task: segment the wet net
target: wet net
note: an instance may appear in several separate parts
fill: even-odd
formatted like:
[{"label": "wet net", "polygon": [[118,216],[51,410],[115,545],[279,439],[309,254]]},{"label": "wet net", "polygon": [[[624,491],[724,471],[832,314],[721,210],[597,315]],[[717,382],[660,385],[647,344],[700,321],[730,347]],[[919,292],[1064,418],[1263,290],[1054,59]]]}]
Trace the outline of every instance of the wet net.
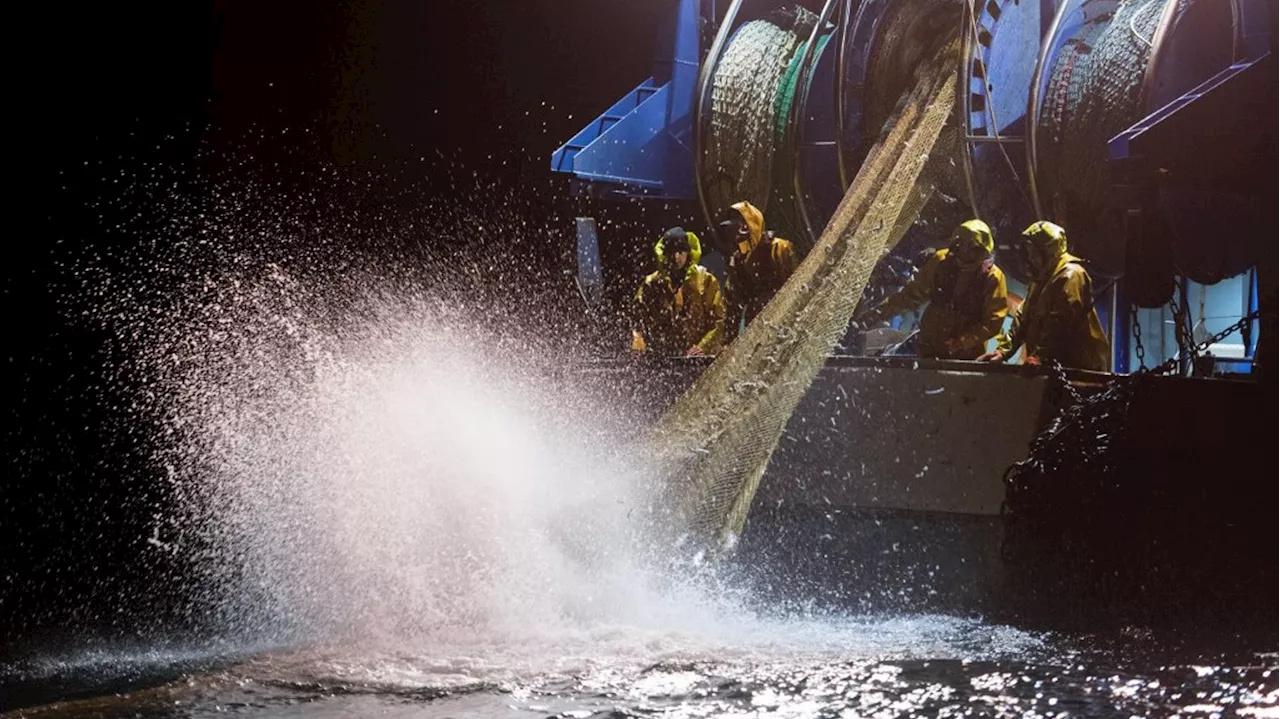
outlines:
[{"label": "wet net", "polygon": [[1115,450],[1125,447],[1131,406],[1136,390],[1149,378],[1142,374],[1114,379],[1101,390],[1086,397],[1080,394],[1067,379],[1061,367],[1055,363],[1056,386],[1067,395],[1065,406],[1034,439],[1027,458],[1012,465],[1005,474],[1006,500],[1003,510],[1007,516],[1033,519],[1040,522],[1053,521],[1062,517],[1064,508],[1071,507],[1105,506],[1112,501],[1117,490],[1125,485],[1117,463],[1120,453]]},{"label": "wet net", "polygon": [[817,243],[785,286],[734,343],[726,349],[657,424],[655,450],[667,494],[661,505],[674,512],[674,526],[684,539],[714,551],[732,547],[745,522],[755,491],[789,418],[845,330],[875,264],[911,222],[902,213],[919,210],[917,185],[954,107],[957,47],[954,43],[920,66],[914,88],[902,98],[897,114],[890,119]]},{"label": "wet net", "polygon": [[1110,206],[1107,142],[1139,119],[1142,81],[1151,52],[1151,44],[1165,4],[1164,0],[1128,0],[1119,4],[1112,15],[1101,15],[1082,26],[1057,55],[1049,77],[1038,125],[1044,141],[1039,160],[1041,175],[1060,212],[1066,214],[1056,220],[1071,223],[1073,244],[1085,243],[1077,249],[1103,271],[1112,275],[1123,269],[1125,240],[1121,215]]},{"label": "wet net", "polygon": [[[863,145],[872,145],[880,128],[894,115],[899,100],[914,85],[916,69],[936,52],[945,38],[955,38],[963,16],[962,3],[955,0],[915,0],[888,4],[876,21],[875,38],[869,52],[863,88],[850,87],[847,92],[856,92],[863,114]],[[944,133],[935,146],[907,207],[900,216],[901,238],[897,256],[913,260],[944,244],[959,223],[971,218],[970,209],[961,199],[965,194],[961,154],[966,149],[959,133]],[[910,273],[903,276],[876,272],[862,298],[869,306],[901,288]],[[849,158],[856,160],[859,154],[855,152]]]}]

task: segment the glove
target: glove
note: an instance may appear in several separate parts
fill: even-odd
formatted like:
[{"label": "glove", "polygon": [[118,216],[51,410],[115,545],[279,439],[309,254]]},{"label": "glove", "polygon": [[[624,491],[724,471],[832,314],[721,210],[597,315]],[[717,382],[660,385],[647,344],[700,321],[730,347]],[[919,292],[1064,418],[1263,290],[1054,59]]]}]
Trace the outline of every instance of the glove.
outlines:
[{"label": "glove", "polygon": [[1004,361],[1005,358],[1003,352],[996,350],[996,351],[985,353],[978,357],[977,361],[997,363]]}]

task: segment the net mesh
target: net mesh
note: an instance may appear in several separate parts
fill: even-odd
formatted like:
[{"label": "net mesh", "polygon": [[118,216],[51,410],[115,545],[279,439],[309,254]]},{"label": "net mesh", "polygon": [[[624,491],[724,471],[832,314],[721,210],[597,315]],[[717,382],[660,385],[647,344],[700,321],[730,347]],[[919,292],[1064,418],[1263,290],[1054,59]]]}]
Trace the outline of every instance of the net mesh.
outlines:
[{"label": "net mesh", "polygon": [[804,38],[802,34],[813,25],[814,17],[806,10],[795,10],[789,21],[777,18],[752,21],[743,25],[726,48],[713,73],[708,130],[702,155],[704,194],[708,207],[725,208],[738,201],[747,200],[767,214],[771,196],[773,160],[780,113],[789,111],[789,101],[779,101],[780,87]]},{"label": "net mesh", "polygon": [[[942,41],[956,37],[962,17],[962,4],[956,0],[914,0],[888,4],[876,21],[875,39],[871,47],[861,100],[865,119],[863,132],[867,146],[874,142],[879,131],[894,113],[901,98],[914,85],[916,68],[936,52]],[[945,242],[958,224],[970,218],[970,209],[962,200],[965,184],[960,169],[964,146],[959,133],[945,133],[934,148],[908,207],[901,215],[899,256],[914,259]],[[900,288],[907,277],[877,273],[869,283],[863,298],[868,306]]]},{"label": "net mesh", "polygon": [[901,237],[921,205],[919,188],[924,170],[954,107],[957,46],[953,43],[919,68],[914,88],[904,96],[816,244],[789,281],[745,331],[712,365],[660,420],[655,430],[655,454],[668,494],[660,504],[674,512],[675,530],[713,551],[731,547],[741,531],[760,480],[790,416],[844,332],[877,260]]},{"label": "net mesh", "polygon": [[1039,159],[1041,175],[1054,202],[1056,219],[1071,223],[1073,244],[1101,269],[1115,274],[1122,269],[1124,258],[1124,234],[1120,215],[1109,207],[1110,182],[1107,151],[1107,141],[1140,119],[1140,94],[1154,36],[1166,0],[1128,0],[1118,5],[1113,13],[1085,24],[1065,45],[1052,66],[1038,125],[1045,142]]}]

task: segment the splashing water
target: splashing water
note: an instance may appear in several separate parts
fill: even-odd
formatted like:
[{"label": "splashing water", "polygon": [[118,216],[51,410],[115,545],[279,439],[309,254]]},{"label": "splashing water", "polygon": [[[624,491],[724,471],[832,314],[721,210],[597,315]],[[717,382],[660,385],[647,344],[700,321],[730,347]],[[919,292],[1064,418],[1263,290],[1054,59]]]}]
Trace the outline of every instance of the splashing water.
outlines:
[{"label": "splashing water", "polygon": [[[457,347],[474,345],[475,335],[424,337],[413,328],[438,326],[437,318],[419,317],[375,338],[361,338],[352,349],[305,346],[311,379],[281,392],[270,363],[231,382],[263,389],[250,400],[236,394],[214,403],[207,421],[226,543],[244,551],[245,580],[263,588],[274,615],[305,628],[305,634],[386,634],[397,637],[537,627],[587,609],[594,596],[588,564],[613,554],[625,529],[614,516],[631,495],[629,478],[605,452],[592,452],[584,434],[573,434],[572,401],[563,395],[541,397],[533,384],[504,377]],[[596,556],[573,556],[574,547],[591,550]]]},{"label": "splashing water", "polygon": [[[637,595],[617,589],[645,583],[627,554],[637,528],[626,518],[643,499],[641,467],[623,455],[583,392],[551,384],[537,357],[522,359],[486,333],[487,327],[437,311],[426,298],[391,304],[376,296],[346,298],[353,319],[336,318],[321,309],[326,288],[309,289],[276,267],[267,268],[256,287],[241,276],[223,284],[196,327],[203,336],[168,341],[186,351],[162,356],[163,423],[172,443],[161,452],[185,499],[170,531],[180,537],[195,525],[209,551],[201,559],[231,603],[224,612],[239,633],[272,633],[283,639],[443,639],[451,634],[540,633],[567,619],[626,608],[611,605]],[[157,530],[155,541],[164,547],[170,532]]]},{"label": "splashing water", "polygon": [[[177,590],[200,631],[252,646],[328,642],[377,644],[540,643],[584,629],[615,625],[661,628],[702,626],[737,602],[723,586],[709,596],[690,578],[661,571],[645,537],[652,512],[643,457],[630,446],[636,418],[562,371],[580,341],[565,330],[572,315],[536,258],[550,233],[524,210],[530,203],[473,178],[467,202],[404,203],[404,194],[370,202],[371,187],[330,166],[312,167],[284,180],[206,148],[194,172],[158,163],[106,174],[110,191],[87,209],[107,239],[67,258],[67,311],[119,342],[104,375],[129,402],[113,409],[116,431],[144,434],[149,467],[163,491],[150,509],[141,558],[184,585]],[[457,242],[458,231],[475,232],[475,242]]]},{"label": "splashing water", "polygon": [[238,633],[276,632],[298,648],[267,654],[235,671],[271,686],[359,687],[388,692],[449,692],[501,686],[512,692],[586,674],[585,685],[657,680],[644,670],[656,663],[716,660],[821,663],[835,658],[1004,653],[1030,650],[1039,640],[1022,632],[942,617],[902,619],[773,616],[753,610],[748,599],[710,576],[673,577],[647,553],[647,476],[642,458],[628,452],[626,410],[600,405],[587,388],[556,381],[540,357],[498,355],[481,326],[443,319],[427,304],[363,309],[361,327],[320,331],[300,312],[285,333],[254,332],[217,374],[219,382],[182,383],[176,405],[190,409],[182,421],[195,432],[206,479],[215,486],[209,521],[234,560]]}]

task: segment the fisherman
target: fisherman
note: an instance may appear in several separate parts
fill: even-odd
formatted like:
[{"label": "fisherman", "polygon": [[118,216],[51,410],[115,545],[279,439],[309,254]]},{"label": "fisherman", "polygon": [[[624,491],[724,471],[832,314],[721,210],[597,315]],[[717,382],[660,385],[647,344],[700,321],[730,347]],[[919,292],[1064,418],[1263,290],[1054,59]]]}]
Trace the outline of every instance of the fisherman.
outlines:
[{"label": "fisherman", "polygon": [[1009,359],[1021,346],[1024,364],[1039,365],[1055,360],[1064,366],[1095,371],[1108,371],[1110,366],[1110,347],[1094,305],[1092,281],[1081,260],[1067,252],[1067,237],[1064,228],[1050,222],[1041,221],[1033,224],[1024,231],[1017,246],[1032,274],[1026,300],[1014,311],[1011,329],[998,339],[998,350],[984,355],[980,359],[998,362]]},{"label": "fisherman", "polygon": [[962,223],[953,234],[948,247],[932,253],[902,289],[855,319],[857,325],[865,327],[928,303],[920,319],[920,330],[917,339],[918,357],[973,360],[984,354],[987,341],[999,334],[1009,310],[1005,275],[993,262],[994,239],[986,222],[974,219]]},{"label": "fisherman", "polygon": [[712,355],[719,350],[722,340],[725,311],[718,280],[712,273],[698,263],[702,254],[701,243],[696,235],[678,226],[666,231],[654,248],[659,268],[645,277],[634,295],[635,311],[632,334],[632,349],[639,352],[652,351],[663,354]]},{"label": "fisherman", "polygon": [[763,213],[748,201],[742,201],[732,205],[726,213],[727,218],[720,223],[720,247],[728,259],[725,290],[727,313],[725,328],[725,343],[730,342],[738,335],[740,327],[748,326],[772,298],[785,284],[797,267],[798,261],[793,244],[766,231]]}]

